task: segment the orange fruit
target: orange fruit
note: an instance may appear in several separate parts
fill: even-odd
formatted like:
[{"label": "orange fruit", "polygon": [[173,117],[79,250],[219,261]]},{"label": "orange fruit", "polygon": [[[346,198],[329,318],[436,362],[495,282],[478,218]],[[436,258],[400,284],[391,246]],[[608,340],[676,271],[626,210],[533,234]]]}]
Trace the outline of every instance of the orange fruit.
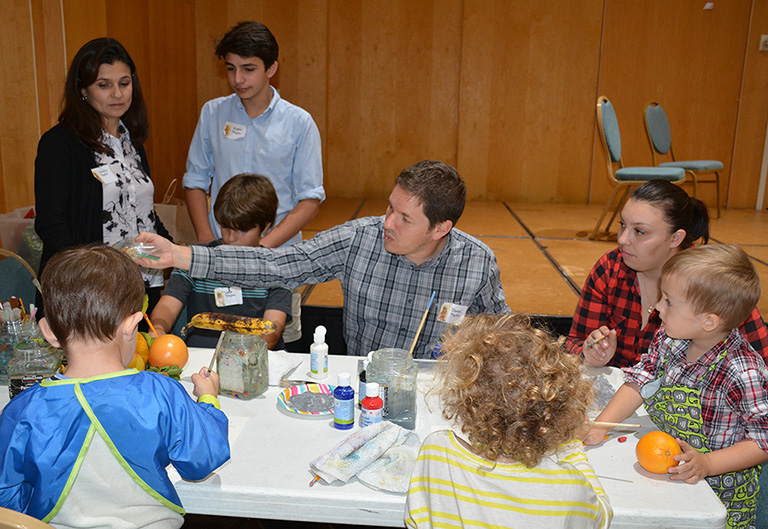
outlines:
[{"label": "orange fruit", "polygon": [[133,357],[130,363],[125,367],[128,369],[132,368],[136,368],[137,370],[142,371],[146,369],[146,364],[144,360],[137,351],[135,352]]},{"label": "orange fruit", "polygon": [[155,339],[149,349],[149,364],[156,367],[172,366],[173,365],[183,368],[187,362],[189,356],[187,347],[184,341],[178,336],[171,334],[166,334]]},{"label": "orange fruit", "polygon": [[142,333],[137,333],[136,345],[135,350],[135,354],[139,355],[143,359],[145,363],[148,361],[149,355],[149,347],[145,338]]},{"label": "orange fruit", "polygon": [[673,456],[681,454],[682,450],[679,444],[673,437],[666,433],[661,431],[654,431],[644,435],[639,441],[636,447],[636,456],[639,464],[647,471],[660,474],[667,473],[668,468],[676,466],[680,463],[674,460]]}]

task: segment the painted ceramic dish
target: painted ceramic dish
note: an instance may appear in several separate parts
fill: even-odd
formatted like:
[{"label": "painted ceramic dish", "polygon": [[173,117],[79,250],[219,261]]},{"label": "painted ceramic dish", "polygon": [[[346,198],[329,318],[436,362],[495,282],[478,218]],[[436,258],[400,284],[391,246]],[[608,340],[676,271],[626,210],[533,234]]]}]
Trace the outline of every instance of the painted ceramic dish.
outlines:
[{"label": "painted ceramic dish", "polygon": [[333,415],[334,401],[333,393],[335,386],[324,384],[317,384],[311,383],[293,386],[282,391],[278,396],[278,401],[279,405],[288,411],[302,415],[320,416],[325,415]]}]

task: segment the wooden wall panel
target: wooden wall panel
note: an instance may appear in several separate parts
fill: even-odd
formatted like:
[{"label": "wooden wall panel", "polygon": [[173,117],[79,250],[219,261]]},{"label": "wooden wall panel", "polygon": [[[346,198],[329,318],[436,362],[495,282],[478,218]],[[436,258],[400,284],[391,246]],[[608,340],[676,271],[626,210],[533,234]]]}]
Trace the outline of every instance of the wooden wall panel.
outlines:
[{"label": "wooden wall panel", "polygon": [[195,59],[195,13],[193,4],[180,0],[161,2],[142,0],[129,3],[109,2],[107,15],[109,35],[117,39],[126,47],[135,63],[148,109],[150,132],[146,147],[154,184],[156,201],[160,201],[173,179],[177,179],[175,197],[182,198],[181,181],[185,168],[187,151],[198,118]]},{"label": "wooden wall panel", "polygon": [[[3,66],[0,75],[0,120],[16,125],[0,131],[0,211],[33,203],[33,163],[38,137],[56,121],[66,67],[78,49],[91,38],[107,35],[120,39],[136,61],[150,114],[150,137],[147,147],[159,199],[170,181],[183,175],[188,145],[204,101],[231,93],[222,63],[213,55],[214,41],[241,20],[261,20],[273,30],[280,44],[280,67],[274,82],[285,98],[311,112],[323,138],[326,189],[330,197],[387,197],[396,173],[419,159],[438,158],[455,165],[468,182],[470,197],[532,202],[602,203],[610,189],[595,132],[594,102],[600,92],[614,100],[622,128],[626,163],[650,164],[650,156],[642,124],[642,108],[649,99],[658,99],[669,112],[677,155],[689,158],[711,157],[724,160],[731,207],[754,207],[768,111],[768,54],[757,52],[757,36],[767,33],[768,4],[755,0],[718,0],[713,11],[704,11],[700,0],[626,2],[618,0],[438,0],[375,2],[342,0],[186,0],[117,2],[113,0],[9,0],[0,24]],[[17,120],[17,108],[34,109],[38,119]],[[703,187],[702,199],[713,202],[714,189]]]},{"label": "wooden wall panel", "polygon": [[[751,29],[746,40],[746,59],[733,158],[732,173],[733,177],[728,190],[729,207],[744,208],[754,208],[759,181],[768,117],[768,52],[759,52],[758,48],[761,34],[768,34],[768,2],[754,1],[752,5]],[[761,207],[768,207],[767,197]]]},{"label": "wooden wall panel", "polygon": [[396,1],[384,3],[365,3],[331,2],[329,11],[328,90],[328,133],[326,153],[326,188],[329,195],[348,197],[359,196],[386,197],[391,190],[393,179],[404,168],[422,159],[439,158],[455,165],[458,100],[461,26],[460,21],[460,2],[419,2]]},{"label": "wooden wall panel", "polygon": [[107,35],[107,0],[61,0],[64,19],[64,29],[66,52],[66,68],[70,64],[80,47],[91,39]]},{"label": "wooden wall panel", "polygon": [[[195,4],[195,39],[197,83],[197,116],[204,103],[211,99],[229,94],[231,92],[223,65],[214,54],[215,42],[223,36],[227,29],[239,21],[239,19],[231,20],[228,16],[230,5],[234,2],[222,2],[218,0],[197,0]],[[253,6],[258,6],[260,2],[252,2]]]},{"label": "wooden wall panel", "polygon": [[[731,177],[730,167],[751,2],[736,0],[717,1],[713,10],[702,10],[704,3],[697,0],[628,2],[606,0],[605,25],[599,92],[613,100],[621,130],[624,165],[651,165],[651,157],[643,124],[642,110],[648,101],[656,100],[663,105],[669,117],[675,151],[679,159],[719,159],[726,165],[724,190]],[[593,170],[594,182],[592,200],[599,202],[606,200],[611,187],[602,164],[595,163]],[[714,204],[714,186],[702,186],[699,197],[709,204]],[[595,156],[604,156],[595,137]]]},{"label": "wooden wall panel", "polygon": [[283,98],[308,111],[312,116],[320,132],[324,147],[327,134],[326,125],[327,82],[328,24],[328,7],[325,1],[294,0],[293,2],[276,2],[265,5],[263,17],[253,16],[249,19],[263,20],[276,37],[279,46],[278,71],[272,82]]},{"label": "wooden wall panel", "polygon": [[34,42],[32,31],[32,11],[28,0],[9,0],[4,4],[3,15],[0,19],[0,65],[0,93],[2,97],[0,108],[0,121],[4,126],[0,128],[0,211],[7,211],[32,204],[33,180],[30,165],[34,160],[39,133]]},{"label": "wooden wall panel", "polygon": [[468,183],[472,198],[491,198],[530,202],[584,202],[588,195],[594,117],[592,111],[599,62],[602,0],[561,2],[552,0],[540,2],[471,0],[465,2],[461,72],[461,88],[459,128],[459,170]]},{"label": "wooden wall panel", "polygon": [[35,52],[39,116],[39,133],[46,131],[57,123],[62,95],[62,89],[66,76],[66,52],[65,48],[63,15],[61,2],[34,0],[30,2],[32,11],[35,45]]}]

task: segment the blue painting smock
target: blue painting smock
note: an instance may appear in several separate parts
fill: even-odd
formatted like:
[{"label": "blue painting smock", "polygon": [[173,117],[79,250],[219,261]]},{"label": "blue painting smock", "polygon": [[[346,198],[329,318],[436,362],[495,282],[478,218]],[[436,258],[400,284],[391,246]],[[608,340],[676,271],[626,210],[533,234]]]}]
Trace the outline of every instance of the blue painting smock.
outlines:
[{"label": "blue painting smock", "polygon": [[[90,447],[104,446],[126,474],[105,476],[107,480],[129,478],[161,505],[184,515],[180,500],[166,472],[166,467],[171,463],[183,479],[201,480],[229,459],[228,418],[212,404],[194,401],[181,384],[163,375],[132,369],[86,379],[47,380],[23,391],[7,405],[0,416],[0,505],[47,521],[54,520],[65,504],[71,491],[78,488],[77,474],[87,475]],[[102,494],[119,509],[122,498],[109,489]]]}]

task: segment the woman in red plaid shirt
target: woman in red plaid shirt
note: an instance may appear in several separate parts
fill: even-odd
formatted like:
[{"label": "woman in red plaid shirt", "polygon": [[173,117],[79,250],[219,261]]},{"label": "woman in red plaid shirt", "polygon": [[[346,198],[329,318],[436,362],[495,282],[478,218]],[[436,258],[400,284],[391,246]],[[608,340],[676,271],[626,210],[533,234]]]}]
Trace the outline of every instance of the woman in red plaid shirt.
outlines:
[{"label": "woman in red plaid shirt", "polygon": [[[706,205],[699,200],[691,197],[677,185],[661,180],[652,180],[635,189],[621,211],[618,238],[618,248],[604,255],[594,266],[583,287],[566,344],[572,354],[583,354],[585,365],[626,367],[635,364],[648,348],[661,323],[658,312],[653,308],[660,298],[659,281],[662,267],[670,257],[700,241],[705,245],[709,238],[709,219]],[[759,311],[755,308],[739,328],[758,354],[768,360],[768,332]]]}]

